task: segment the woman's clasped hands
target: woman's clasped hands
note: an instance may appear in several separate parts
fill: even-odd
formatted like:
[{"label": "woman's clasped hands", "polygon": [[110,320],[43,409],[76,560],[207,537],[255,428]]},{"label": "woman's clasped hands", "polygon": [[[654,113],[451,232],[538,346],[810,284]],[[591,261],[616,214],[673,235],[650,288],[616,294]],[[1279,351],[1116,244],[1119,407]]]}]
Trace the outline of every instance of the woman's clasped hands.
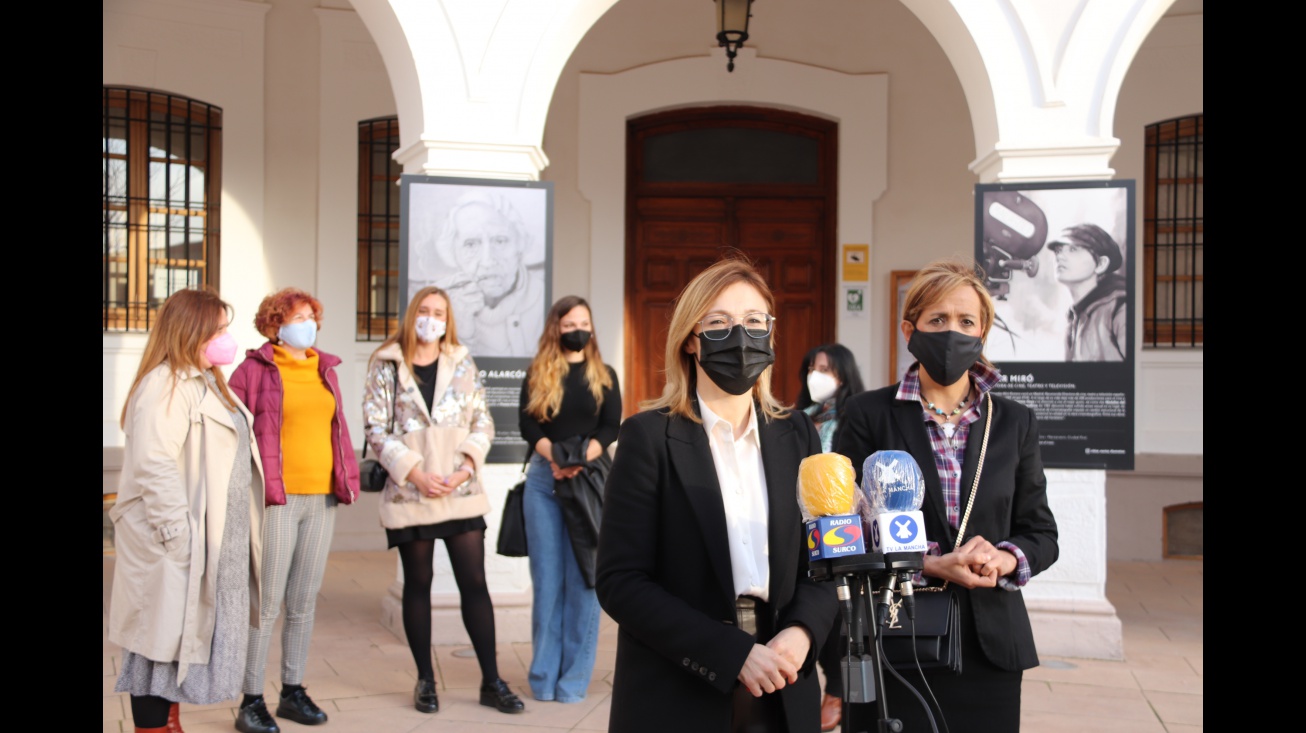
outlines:
[{"label": "woman's clasped hands", "polygon": [[412,484],[428,498],[440,498],[451,494],[470,478],[470,473],[464,469],[460,469],[445,477],[433,472],[424,472],[418,467],[414,467],[405,479]]},{"label": "woman's clasped hands", "polygon": [[927,557],[929,575],[953,582],[967,588],[996,587],[999,578],[1006,576],[1016,569],[1017,562],[1014,554],[995,546],[981,536],[977,535],[972,537],[954,551],[938,557]]}]

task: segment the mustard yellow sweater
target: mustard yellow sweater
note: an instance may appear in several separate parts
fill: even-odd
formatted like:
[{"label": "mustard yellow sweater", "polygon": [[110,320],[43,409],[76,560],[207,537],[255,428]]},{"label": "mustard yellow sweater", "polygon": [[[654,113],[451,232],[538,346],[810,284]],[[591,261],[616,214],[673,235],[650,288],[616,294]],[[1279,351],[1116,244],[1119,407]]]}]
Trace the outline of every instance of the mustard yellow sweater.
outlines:
[{"label": "mustard yellow sweater", "polygon": [[319,374],[317,353],[310,349],[306,359],[296,359],[281,346],[273,345],[274,362],[280,374],[283,386],[281,441],[282,453],[282,474],[286,492],[290,494],[330,494],[333,462],[331,432],[336,408],[334,396]]}]

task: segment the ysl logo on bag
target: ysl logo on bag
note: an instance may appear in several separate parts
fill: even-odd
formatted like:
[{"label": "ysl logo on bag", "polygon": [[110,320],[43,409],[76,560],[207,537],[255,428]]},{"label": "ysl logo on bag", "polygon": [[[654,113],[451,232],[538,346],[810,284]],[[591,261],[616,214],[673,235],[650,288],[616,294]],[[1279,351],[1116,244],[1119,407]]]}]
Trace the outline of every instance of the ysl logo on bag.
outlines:
[{"label": "ysl logo on bag", "polygon": [[903,628],[900,623],[899,618],[899,614],[902,604],[902,599],[901,598],[890,602],[888,624],[887,628],[894,629],[898,629]]}]

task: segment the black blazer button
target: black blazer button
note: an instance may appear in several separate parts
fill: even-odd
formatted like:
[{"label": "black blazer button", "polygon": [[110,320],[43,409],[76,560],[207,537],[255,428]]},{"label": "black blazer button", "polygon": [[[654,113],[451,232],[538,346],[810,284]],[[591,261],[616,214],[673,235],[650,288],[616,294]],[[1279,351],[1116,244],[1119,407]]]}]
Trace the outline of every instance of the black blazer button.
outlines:
[{"label": "black blazer button", "polygon": [[688,667],[690,664],[690,659],[688,658],[684,658],[682,662],[682,666],[684,666]]}]

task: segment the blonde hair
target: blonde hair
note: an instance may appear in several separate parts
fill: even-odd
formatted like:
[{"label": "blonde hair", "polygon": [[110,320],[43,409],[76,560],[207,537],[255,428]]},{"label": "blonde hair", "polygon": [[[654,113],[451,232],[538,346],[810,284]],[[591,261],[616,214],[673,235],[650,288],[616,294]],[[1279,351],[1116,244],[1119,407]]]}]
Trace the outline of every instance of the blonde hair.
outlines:
[{"label": "blonde hair", "polygon": [[[979,265],[966,263],[961,261],[944,259],[934,261],[917,271],[904,298],[902,319],[915,327],[925,308],[950,294],[958,288],[970,287],[977,293],[980,303],[982,326],[981,340],[986,341],[995,320],[995,309],[993,301],[984,283],[984,274]],[[982,353],[980,359],[985,365],[992,365]]]},{"label": "blonde hair", "polygon": [[542,422],[547,422],[557,415],[561,407],[565,376],[570,367],[560,344],[561,329],[560,324],[562,318],[576,307],[583,306],[590,314],[592,334],[583,350],[586,380],[597,407],[601,410],[604,389],[613,387],[611,377],[601,358],[593,322],[592,310],[586,300],[578,296],[570,295],[559,299],[550,309],[539,342],[537,352],[528,369],[527,377],[529,400],[525,409],[527,413]]},{"label": "blonde hair", "polygon": [[420,381],[413,369],[413,355],[417,348],[416,321],[420,304],[423,300],[431,295],[440,295],[446,301],[446,330],[442,340],[441,349],[447,353],[452,353],[453,348],[460,345],[457,336],[452,302],[445,290],[434,286],[427,286],[417,291],[409,302],[402,321],[397,331],[380,344],[369,359],[369,369],[378,352],[391,344],[397,343],[400,348],[403,360],[416,381]]},{"label": "blonde hair", "polygon": [[178,373],[191,369],[207,371],[213,375],[222,399],[228,408],[234,408],[236,400],[229,390],[223,372],[215,365],[206,369],[201,366],[200,357],[204,345],[215,336],[221,327],[220,316],[225,313],[230,323],[233,310],[212,288],[205,286],[179,290],[172,294],[158,310],[157,318],[150,331],[136,375],[127,395],[120,418],[120,427],[125,427],[129,404],[132,396],[146,374],[165,362],[171,370],[174,390]]},{"label": "blonde hair", "polygon": [[[695,338],[694,327],[705,316],[720,293],[731,285],[743,282],[755,288],[765,301],[768,312],[774,312],[775,301],[771,290],[753,264],[740,256],[733,256],[719,261],[698,274],[677,297],[668,330],[664,366],[666,381],[662,396],[639,404],[641,409],[667,409],[670,413],[701,422],[694,409],[697,373],[695,356],[685,350],[691,338]],[[752,395],[759,402],[761,412],[766,420],[788,417],[788,410],[771,394],[770,385],[774,364],[764,370],[752,388]],[[773,347],[775,336],[773,330],[770,340]]]}]

